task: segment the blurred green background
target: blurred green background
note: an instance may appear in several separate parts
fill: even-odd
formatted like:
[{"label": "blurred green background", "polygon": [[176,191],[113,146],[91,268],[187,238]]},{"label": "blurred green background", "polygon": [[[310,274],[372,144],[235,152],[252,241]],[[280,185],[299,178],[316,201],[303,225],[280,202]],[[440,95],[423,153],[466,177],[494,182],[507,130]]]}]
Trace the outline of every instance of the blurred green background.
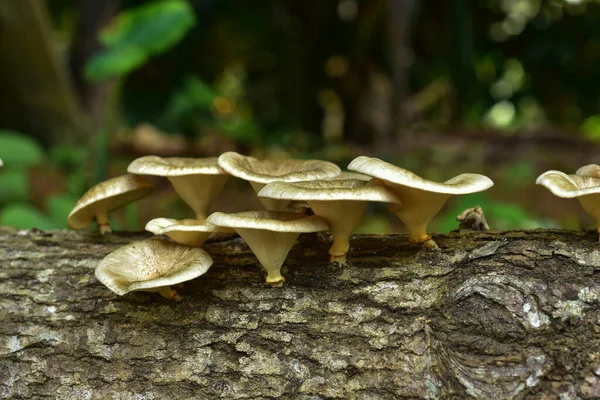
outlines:
[{"label": "blurred green background", "polygon": [[[344,167],[357,155],[377,156],[432,180],[445,180],[465,171],[489,175],[497,185],[487,192],[451,199],[429,229],[442,232],[457,228],[456,216],[465,208],[482,205],[492,229],[547,227],[590,228],[595,224],[580,208],[576,200],[559,199],[534,184],[536,176],[550,168],[572,173],[581,165],[600,162],[600,1],[586,0],[3,0],[0,14],[0,156],[5,165],[0,171],[0,225],[47,229],[66,227],[66,217],[81,194],[96,182],[124,173],[129,162],[142,155],[206,157],[233,150],[257,157],[322,158]],[[177,198],[166,180],[159,182],[153,196],[112,215],[114,229],[140,230],[151,217],[189,218],[192,212]],[[234,211],[260,208],[248,184],[231,178],[212,210]],[[361,232],[403,232],[402,224],[382,206],[372,205],[365,219]]]}]

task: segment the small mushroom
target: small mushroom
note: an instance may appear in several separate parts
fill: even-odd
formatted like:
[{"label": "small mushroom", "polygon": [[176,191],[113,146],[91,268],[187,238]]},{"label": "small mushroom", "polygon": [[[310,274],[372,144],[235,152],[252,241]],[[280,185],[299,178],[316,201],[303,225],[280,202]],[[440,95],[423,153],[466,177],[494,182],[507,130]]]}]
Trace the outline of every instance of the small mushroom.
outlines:
[{"label": "small mushroom", "polygon": [[133,161],[128,167],[128,172],[132,174],[162,176],[167,177],[177,193],[194,211],[198,220],[206,218],[209,207],[222,190],[228,177],[227,173],[217,165],[217,158],[189,158],[177,157],[163,158],[156,156],[144,156]]},{"label": "small mushroom", "polygon": [[549,189],[555,196],[563,198],[577,198],[584,210],[590,215],[595,218],[599,226],[597,229],[600,238],[600,166],[593,164],[580,167],[574,174],[566,174],[560,171],[553,170],[547,171],[542,174],[537,178],[536,183]]},{"label": "small mushroom", "polygon": [[304,233],[324,231],[328,229],[326,221],[317,216],[309,216],[300,213],[269,211],[251,211],[232,214],[217,212],[212,214],[207,218],[208,222],[219,226],[233,228],[245,241],[267,272],[266,282],[275,287],[282,285],[285,279],[280,272],[281,267],[299,235]]},{"label": "small mushroom", "polygon": [[152,191],[153,185],[150,181],[143,177],[134,175],[126,174],[108,180],[100,183],[89,189],[78,201],[68,217],[68,225],[73,229],[82,229],[88,227],[96,219],[101,235],[105,235],[111,232],[110,223],[107,216],[109,212],[117,209],[146,196]]},{"label": "small mushroom", "polygon": [[189,247],[161,239],[149,239],[128,244],[108,254],[98,265],[95,271],[95,275],[99,281],[112,291],[120,296],[132,291],[140,291],[157,292],[168,299],[180,301],[181,297],[170,287],[193,279],[207,272],[213,262],[212,258],[202,249]]},{"label": "small mushroom", "polygon": [[0,167],[4,166],[3,165],[3,162],[0,158]]},{"label": "small mushroom", "polygon": [[209,223],[204,219],[189,219],[179,220],[167,218],[155,218],[147,223],[144,229],[157,235],[166,235],[174,241],[178,243],[192,247],[201,247],[209,236],[213,233],[234,233],[234,229],[219,227]]},{"label": "small mushroom", "polygon": [[372,182],[356,179],[340,180],[310,181],[292,183],[276,182],[266,185],[257,195],[261,197],[301,201],[306,201],[314,213],[327,221],[333,238],[333,243],[329,251],[331,262],[345,263],[347,253],[349,249],[349,239],[352,233],[356,229],[363,217],[369,201],[374,201],[392,203],[400,203],[398,195],[390,188],[379,182]]},{"label": "small mushroom", "polygon": [[493,186],[493,181],[484,175],[467,173],[459,175],[442,183],[435,182],[424,179],[409,171],[375,158],[360,156],[355,159],[349,164],[348,169],[372,176],[381,180],[395,190],[401,201],[401,205],[392,204],[388,208],[398,216],[408,228],[410,242],[422,244],[426,247],[438,248],[427,232],[427,224],[439,211],[451,195],[460,195],[483,191]]},{"label": "small mushroom", "polygon": [[[261,160],[251,157],[244,156],[235,152],[227,152],[218,157],[218,162],[219,166],[232,175],[245,180],[249,181],[255,192],[258,193],[266,184],[277,181],[290,182],[304,181],[325,179],[334,177],[340,174],[340,168],[330,162],[318,160],[281,159]],[[264,207],[268,210],[278,211],[283,210],[287,207],[290,201],[286,200],[276,200],[265,198],[259,198]]]}]

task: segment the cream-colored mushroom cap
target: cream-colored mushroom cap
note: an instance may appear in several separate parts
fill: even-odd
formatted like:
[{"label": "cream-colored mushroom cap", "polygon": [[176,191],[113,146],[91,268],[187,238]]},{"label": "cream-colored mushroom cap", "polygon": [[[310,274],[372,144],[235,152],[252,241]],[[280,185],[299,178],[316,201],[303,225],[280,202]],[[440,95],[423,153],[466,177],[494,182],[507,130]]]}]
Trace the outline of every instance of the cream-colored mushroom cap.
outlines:
[{"label": "cream-colored mushroom cap", "polygon": [[212,258],[203,250],[182,245],[165,240],[155,239],[150,239],[126,245],[108,254],[98,265],[95,271],[96,278],[112,291],[119,295],[138,290],[156,292],[168,298],[179,299],[178,294],[169,287],[190,280],[191,280],[207,272],[213,262]]},{"label": "cream-colored mushroom cap", "polygon": [[280,270],[288,254],[300,234],[304,232],[314,232],[323,231],[328,229],[326,221],[316,215],[310,216],[301,213],[266,211],[250,211],[233,214],[227,214],[218,212],[211,215],[207,218],[207,222],[220,226],[233,228],[245,241],[267,272],[266,282],[274,286],[281,286],[285,280],[281,274]]},{"label": "cream-colored mushroom cap", "polygon": [[405,169],[396,166],[379,159],[363,156],[359,156],[348,165],[348,169],[384,180],[393,184],[405,186],[429,192],[453,195],[463,195],[483,191],[493,186],[493,181],[489,178],[483,175],[470,173],[464,173],[450,179],[442,183],[431,181],[423,178]]},{"label": "cream-colored mushroom cap", "polygon": [[87,227],[96,219],[102,233],[110,232],[109,222],[107,216],[109,212],[148,195],[153,190],[153,184],[147,179],[141,176],[126,174],[108,180],[100,183],[89,189],[78,201],[68,217],[68,225],[73,229],[81,229]]},{"label": "cream-colored mushroom cap", "polygon": [[311,181],[289,183],[283,182],[275,182],[267,185],[258,193],[259,197],[306,201],[315,214],[325,219],[328,223],[333,239],[333,243],[330,249],[331,261],[344,263],[349,249],[349,240],[352,233],[357,227],[362,219],[369,201],[393,203],[400,203],[399,197],[393,189],[379,182],[356,179]]},{"label": "cream-colored mushroom cap", "polygon": [[373,177],[361,173],[349,171],[342,171],[340,174],[332,178],[328,178],[327,180],[338,180],[357,179],[367,181],[371,180]]},{"label": "cream-colored mushroom cap", "polygon": [[128,172],[135,174],[161,176],[167,177],[180,197],[194,210],[197,219],[206,218],[209,207],[222,190],[228,177],[227,173],[217,165],[217,158],[191,158],[177,157],[163,158],[156,156],[144,156],[133,161],[128,167]]},{"label": "cream-colored mushroom cap", "polygon": [[541,185],[549,189],[556,196],[564,198],[574,198],[582,196],[600,193],[600,177],[592,175],[579,175],[589,171],[582,167],[577,171],[575,175],[569,175],[560,171],[552,170],[546,171],[537,178],[536,184]]},{"label": "cream-colored mushroom cap", "polygon": [[[275,159],[259,160],[255,158],[244,156],[235,152],[226,152],[218,158],[219,165],[230,174],[239,178],[249,181],[256,193],[262,189],[266,184],[277,181],[290,182],[327,179],[339,175],[341,171],[339,167],[330,162],[318,160],[280,159]],[[266,209],[276,211],[285,209],[288,205],[290,201],[275,201],[264,198],[259,199]]]},{"label": "cream-colored mushroom cap", "polygon": [[189,219],[179,220],[168,218],[155,218],[148,222],[145,227],[146,230],[157,235],[166,235],[176,242],[182,244],[193,247],[201,247],[209,236],[213,233],[234,233],[233,229],[224,227],[220,227],[209,223],[204,219]]},{"label": "cream-colored mushroom cap", "polygon": [[348,169],[372,176],[377,178],[394,189],[402,202],[401,206],[393,205],[388,206],[404,223],[408,229],[410,242],[421,243],[429,247],[437,248],[436,244],[431,239],[426,230],[428,223],[441,209],[450,195],[460,195],[483,191],[493,186],[493,181],[484,175],[467,173],[459,175],[442,183],[426,180],[411,172],[378,159],[361,156],[349,163]]}]

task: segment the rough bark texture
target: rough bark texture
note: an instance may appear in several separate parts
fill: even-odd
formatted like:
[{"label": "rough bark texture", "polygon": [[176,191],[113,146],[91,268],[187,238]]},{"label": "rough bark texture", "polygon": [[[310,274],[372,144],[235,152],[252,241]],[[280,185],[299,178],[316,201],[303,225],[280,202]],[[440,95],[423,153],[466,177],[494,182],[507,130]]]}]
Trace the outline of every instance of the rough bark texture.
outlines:
[{"label": "rough bark texture", "polygon": [[170,302],[153,293],[133,293],[119,298],[96,281],[92,271],[99,260],[110,251],[145,235],[117,234],[105,240],[93,233],[0,231],[0,396],[5,398],[124,399],[208,399],[212,398],[373,399],[569,399],[600,398],[600,247],[596,234],[555,231],[461,232],[436,237],[440,251],[422,251],[408,244],[405,236],[356,236],[346,266],[328,265],[328,236],[304,235],[288,256],[285,288],[268,288],[254,257],[240,238],[214,242],[205,246],[216,262],[208,273],[177,290],[185,297],[182,302]]}]

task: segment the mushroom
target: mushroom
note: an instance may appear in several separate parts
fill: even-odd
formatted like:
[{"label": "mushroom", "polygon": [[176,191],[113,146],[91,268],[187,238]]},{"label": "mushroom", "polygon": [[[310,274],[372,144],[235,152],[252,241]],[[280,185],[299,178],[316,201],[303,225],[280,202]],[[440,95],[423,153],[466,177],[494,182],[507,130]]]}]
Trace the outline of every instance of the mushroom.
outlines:
[{"label": "mushroom", "polygon": [[595,218],[599,226],[597,229],[600,241],[600,165],[592,164],[580,168],[573,174],[568,175],[560,171],[552,170],[546,171],[537,178],[536,183],[547,188],[556,196],[563,198],[577,198],[584,210],[590,215]]},{"label": "mushroom", "polygon": [[178,157],[162,158],[158,156],[144,156],[133,161],[128,167],[128,172],[133,174],[163,176],[168,178],[177,193],[194,211],[198,220],[206,218],[209,207],[222,190],[228,177],[225,171],[218,166],[216,158],[188,158]]},{"label": "mushroom", "polygon": [[143,177],[134,175],[126,174],[108,180],[97,184],[88,190],[78,201],[68,217],[68,225],[73,229],[80,229],[88,227],[96,219],[101,235],[105,235],[111,232],[110,223],[107,216],[109,212],[122,207],[127,204],[146,196],[152,191],[153,185],[150,181]]},{"label": "mushroom", "polygon": [[341,180],[311,181],[287,183],[283,182],[275,182],[267,185],[258,193],[259,197],[290,200],[301,200],[306,201],[314,213],[327,221],[333,238],[333,243],[329,251],[331,262],[346,263],[346,254],[349,249],[349,239],[352,233],[357,227],[362,219],[369,201],[374,201],[400,204],[399,196],[390,188],[379,182],[370,182],[358,179]]},{"label": "mushroom", "polygon": [[207,272],[213,262],[212,258],[202,249],[189,247],[161,239],[150,239],[131,243],[115,250],[102,259],[95,270],[95,275],[99,281],[112,291],[121,296],[132,291],[140,291],[157,292],[168,299],[181,300],[180,296],[170,287],[195,278]]},{"label": "mushroom", "polygon": [[375,158],[360,156],[355,159],[348,165],[348,169],[372,176],[381,180],[395,190],[401,200],[401,205],[393,204],[387,207],[398,216],[406,226],[409,233],[409,242],[421,244],[426,247],[438,248],[427,232],[427,224],[439,211],[451,195],[460,195],[483,191],[493,186],[493,181],[484,175],[467,173],[459,175],[442,183],[435,182],[424,179],[409,171]]},{"label": "mushroom", "polygon": [[167,218],[155,218],[147,223],[144,229],[157,235],[166,235],[174,241],[178,243],[192,247],[201,247],[209,236],[213,233],[234,233],[234,229],[219,227],[209,223],[204,219],[189,219],[179,220]]},{"label": "mushroom", "polygon": [[208,222],[218,226],[233,228],[245,241],[267,272],[266,282],[275,287],[282,286],[285,279],[279,271],[300,233],[304,233],[324,231],[328,229],[326,221],[316,215],[310,216],[299,213],[271,211],[250,211],[232,214],[217,212],[212,214],[207,218]]},{"label": "mushroom", "polygon": [[361,180],[368,181],[372,179],[372,177],[367,175],[355,172],[347,171],[342,171],[339,175],[332,178],[328,178],[327,180],[339,180],[356,179]]},{"label": "mushroom", "polygon": [[[316,160],[283,159],[261,160],[251,157],[244,156],[235,152],[225,152],[218,159],[219,166],[232,175],[245,180],[249,181],[255,192],[258,193],[266,184],[277,181],[290,182],[325,179],[334,177],[340,174],[341,170],[335,164],[326,161]],[[291,201],[285,200],[276,200],[264,198],[259,198],[264,207],[268,210],[278,211],[286,208]]]}]

